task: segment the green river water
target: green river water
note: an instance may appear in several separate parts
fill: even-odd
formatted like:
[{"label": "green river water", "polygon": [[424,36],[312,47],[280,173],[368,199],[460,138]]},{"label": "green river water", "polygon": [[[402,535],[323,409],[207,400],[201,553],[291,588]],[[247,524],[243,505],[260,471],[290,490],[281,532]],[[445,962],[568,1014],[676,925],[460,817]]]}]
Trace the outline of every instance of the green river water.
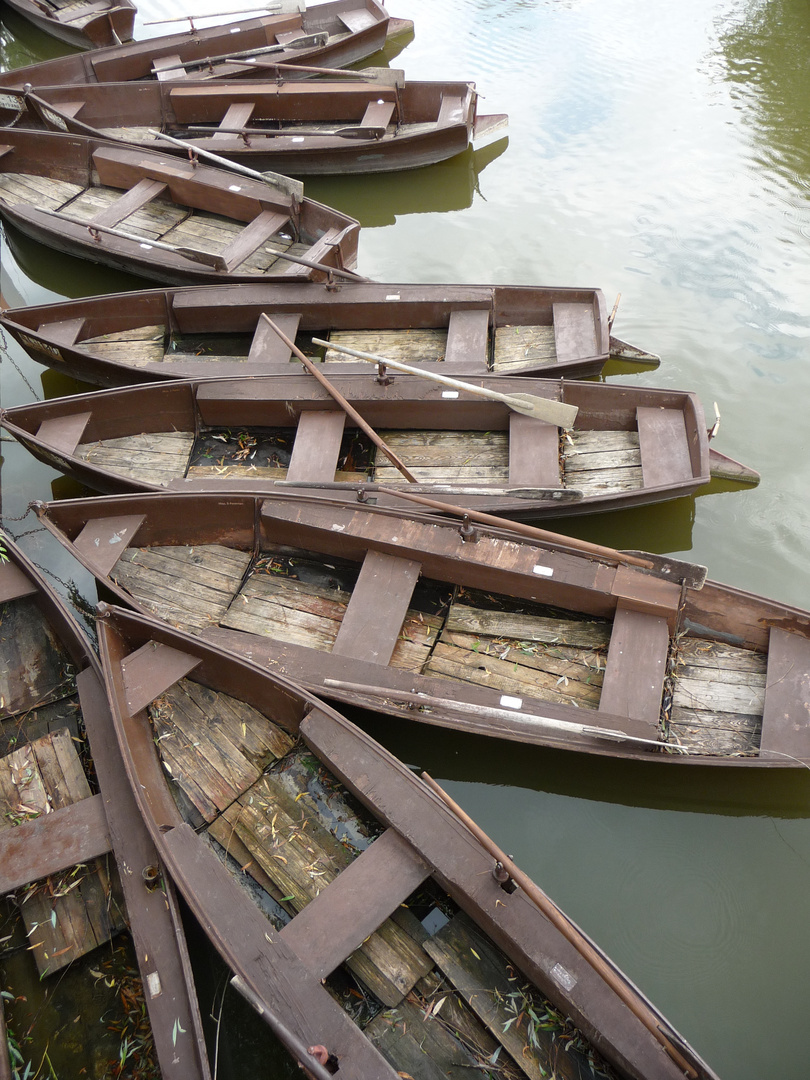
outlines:
[{"label": "green river water", "polygon": [[[378,281],[491,282],[601,286],[611,303],[622,292],[615,332],[663,357],[660,369],[636,376],[647,385],[696,390],[710,415],[716,400],[723,418],[716,446],[761,471],[761,486],[561,524],[561,529],[614,546],[669,552],[708,565],[711,578],[810,607],[807,555],[810,478],[807,409],[810,398],[810,2],[804,0],[397,0],[391,12],[415,20],[415,39],[390,61],[415,79],[474,79],[480,91],[479,112],[509,112],[508,140],[440,166],[394,176],[308,180],[306,193],[354,215],[362,222],[359,270]],[[804,772],[761,775],[610,763],[473,739],[388,720],[365,719],[366,727],[409,764],[426,768],[570,915],[604,947],[726,1080],[803,1080],[810,1075],[810,1027],[806,1019],[810,938],[810,775]],[[70,494],[71,488],[13,444],[3,443],[2,502],[4,521],[38,562],[89,592],[87,578],[22,515],[29,501]],[[2,289],[10,304],[126,288],[135,280],[24,244],[20,264],[2,247]],[[69,392],[76,386],[37,367],[14,346],[0,369],[0,397],[4,406]],[[56,53],[60,48],[9,16],[0,28],[0,70]],[[144,17],[175,13],[166,0],[153,0]],[[234,1065],[233,1076],[259,1074]]]}]

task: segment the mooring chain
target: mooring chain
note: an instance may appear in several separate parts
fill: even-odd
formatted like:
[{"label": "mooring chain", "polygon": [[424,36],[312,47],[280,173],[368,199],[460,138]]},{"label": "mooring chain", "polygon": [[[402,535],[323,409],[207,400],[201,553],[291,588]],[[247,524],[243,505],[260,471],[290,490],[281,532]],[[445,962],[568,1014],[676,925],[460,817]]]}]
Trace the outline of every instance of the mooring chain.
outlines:
[{"label": "mooring chain", "polygon": [[29,390],[34,400],[39,401],[43,400],[41,396],[36,392],[27,378],[9,352],[8,343],[4,331],[0,327],[0,354],[11,363]]}]

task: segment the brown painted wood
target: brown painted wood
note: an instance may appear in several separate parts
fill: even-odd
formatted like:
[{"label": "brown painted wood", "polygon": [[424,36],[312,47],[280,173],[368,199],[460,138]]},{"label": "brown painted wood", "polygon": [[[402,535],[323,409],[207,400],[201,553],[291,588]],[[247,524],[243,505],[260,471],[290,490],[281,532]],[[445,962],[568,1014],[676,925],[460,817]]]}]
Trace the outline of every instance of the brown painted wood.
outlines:
[{"label": "brown painted wood", "polygon": [[341,410],[308,411],[300,415],[288,471],[288,479],[305,481],[333,479],[337,469],[346,416]]},{"label": "brown painted wood", "polygon": [[73,345],[78,339],[83,329],[85,320],[81,318],[54,322],[49,324],[48,329],[48,335],[52,340],[61,345]]},{"label": "brown painted wood", "polygon": [[512,412],[509,417],[509,485],[517,487],[561,487],[559,432],[557,427],[527,416]]},{"label": "brown painted wood", "polygon": [[576,355],[581,356],[597,351],[596,334],[593,311],[583,306],[563,303],[554,303],[553,308],[554,331],[557,357],[563,359]]},{"label": "brown painted wood", "polygon": [[150,642],[137,651],[129,655],[121,664],[127,705],[132,714],[138,712],[158,697],[197,666],[198,662],[197,658],[161,643]]},{"label": "brown painted wood", "polygon": [[484,309],[473,309],[465,310],[453,309],[449,314],[447,343],[445,353],[445,363],[471,364],[474,371],[480,365],[486,365],[488,360],[488,343],[490,312]]},{"label": "brown painted wood", "polygon": [[375,101],[369,103],[360,121],[360,128],[368,130],[371,135],[379,138],[384,134],[396,109],[396,102],[381,102]]},{"label": "brown painted wood", "polygon": [[414,561],[369,550],[364,560],[361,571],[342,621],[332,650],[335,654],[351,656],[381,664],[389,663],[397,643],[420,572],[420,564]]},{"label": "brown painted wood", "polygon": [[768,752],[790,755],[799,759],[810,760],[810,724],[808,720],[808,704],[810,700],[810,638],[796,633],[790,633],[773,626],[770,630],[768,654],[767,677],[762,725],[761,751],[766,757]]},{"label": "brown painted wood", "polygon": [[660,720],[664,680],[666,676],[669,644],[669,632],[666,618],[628,609],[620,601],[614,619],[600,701],[600,710],[648,723],[650,727],[650,737],[654,738],[660,731]]},{"label": "brown painted wood", "polygon": [[160,181],[145,178],[139,181],[115,202],[110,206],[101,211],[92,218],[92,224],[114,227],[156,198],[165,193],[168,185]]},{"label": "brown painted wood", "polygon": [[105,576],[110,572],[133,539],[144,519],[144,515],[124,515],[114,518],[100,518],[88,521],[75,540],[76,550]]},{"label": "brown painted wood", "polygon": [[651,487],[691,480],[693,474],[685,421],[682,410],[661,408],[639,407],[637,411],[642,470],[645,485]]},{"label": "brown painted wood", "polygon": [[37,593],[37,585],[16,563],[9,560],[0,564],[0,603],[4,603]]},{"label": "brown painted wood", "polygon": [[45,420],[38,426],[37,437],[53,449],[69,455],[75,451],[92,416],[92,412],[84,412]]},{"label": "brown painted wood", "polygon": [[351,955],[407,898],[430,875],[430,870],[413,849],[396,831],[388,829],[345,869],[280,932],[281,940],[293,950],[313,976],[321,980]]},{"label": "brown painted wood", "polygon": [[4,894],[37,880],[106,854],[110,849],[110,837],[102,797],[96,795],[10,828],[0,829],[0,891]]},{"label": "brown painted wood", "polygon": [[247,125],[256,107],[255,102],[248,101],[244,102],[236,101],[229,105],[219,126],[227,131],[221,131],[214,133],[212,137],[213,141],[230,140],[229,129],[241,129]]},{"label": "brown painted wood", "polygon": [[235,239],[223,249],[221,256],[225,263],[227,272],[230,273],[243,263],[285,224],[289,221],[289,216],[285,213],[280,213],[270,210],[265,210],[249,223]]},{"label": "brown painted wood", "polygon": [[[268,366],[289,363],[291,356],[291,351],[271,326],[267,318],[260,315],[256,325],[248,356],[249,361],[262,363]],[[290,339],[294,341],[302,318],[300,314],[286,314],[273,312],[273,323]]]}]

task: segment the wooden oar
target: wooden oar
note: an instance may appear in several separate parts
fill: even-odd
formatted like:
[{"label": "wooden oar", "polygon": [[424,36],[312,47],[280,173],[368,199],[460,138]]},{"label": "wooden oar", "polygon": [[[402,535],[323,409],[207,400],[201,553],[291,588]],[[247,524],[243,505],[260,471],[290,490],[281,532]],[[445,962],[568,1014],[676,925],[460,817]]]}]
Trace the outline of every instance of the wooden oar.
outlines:
[{"label": "wooden oar", "polygon": [[[318,32],[295,39],[285,44],[279,44],[209,57],[205,57],[178,62],[160,69],[160,73],[187,69],[193,67],[202,67],[216,63],[233,63],[250,64],[253,57],[304,48],[319,47],[326,44],[328,40],[328,32],[323,31]],[[152,68],[152,74],[157,75],[157,70]]]},{"label": "wooden oar", "polygon": [[186,21],[202,20],[212,18],[220,18],[256,12],[269,12],[273,14],[282,14],[282,9],[280,4],[272,2],[262,5],[257,5],[252,8],[187,15],[143,22],[144,26],[165,24]]},{"label": "wooden oar", "polygon": [[317,368],[312,362],[294,343],[266,314],[262,313],[259,319],[264,319],[269,326],[286,346],[294,353],[309,373],[313,375],[316,379],[353,421],[389,459],[402,475],[411,483],[415,483],[416,479],[409,471],[401,460],[348,401]]},{"label": "wooden oar", "polygon": [[219,133],[248,136],[283,137],[295,136],[334,137],[350,139],[373,138],[375,132],[384,130],[382,128],[364,127],[359,125],[338,127],[328,131],[316,129],[296,128],[274,129],[253,127],[227,128],[217,125],[188,125],[187,130],[192,133],[212,135]]},{"label": "wooden oar", "polygon": [[697,1080],[699,1074],[692,1064],[675,1045],[663,1029],[664,1019],[656,1014],[635,988],[624,979],[577,926],[573,924],[528,875],[520,869],[444,790],[428,773],[422,771],[421,778],[430,789],[501,865],[524,893],[601,977],[685,1074],[693,1080]]},{"label": "wooden oar", "polygon": [[528,394],[507,394],[492,390],[436,373],[429,372],[404,363],[374,354],[364,352],[313,337],[313,343],[347,354],[359,359],[393,368],[406,373],[420,376],[445,386],[504,404],[513,411],[565,428],[571,428],[579,411],[577,407],[566,403]]}]

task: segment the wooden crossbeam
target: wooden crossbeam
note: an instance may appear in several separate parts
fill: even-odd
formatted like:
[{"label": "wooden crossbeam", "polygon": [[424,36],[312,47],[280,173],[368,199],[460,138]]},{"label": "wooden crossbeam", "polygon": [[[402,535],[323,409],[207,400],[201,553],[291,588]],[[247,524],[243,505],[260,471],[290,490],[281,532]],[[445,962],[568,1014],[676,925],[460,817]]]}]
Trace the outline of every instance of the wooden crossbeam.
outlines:
[{"label": "wooden crossbeam", "polygon": [[289,221],[289,215],[269,210],[264,210],[245,227],[221,252],[221,256],[224,261],[226,271],[230,273],[247,259],[284,225]]},{"label": "wooden crossbeam", "polygon": [[213,134],[212,141],[232,139],[231,131],[244,128],[249,121],[256,107],[256,102],[232,102],[227,109],[218,127],[224,129]]},{"label": "wooden crossbeam", "polygon": [[144,207],[150,202],[164,193],[167,189],[167,183],[147,178],[143,178],[113,203],[97,213],[90,220],[89,224],[113,228],[125,219]]}]

